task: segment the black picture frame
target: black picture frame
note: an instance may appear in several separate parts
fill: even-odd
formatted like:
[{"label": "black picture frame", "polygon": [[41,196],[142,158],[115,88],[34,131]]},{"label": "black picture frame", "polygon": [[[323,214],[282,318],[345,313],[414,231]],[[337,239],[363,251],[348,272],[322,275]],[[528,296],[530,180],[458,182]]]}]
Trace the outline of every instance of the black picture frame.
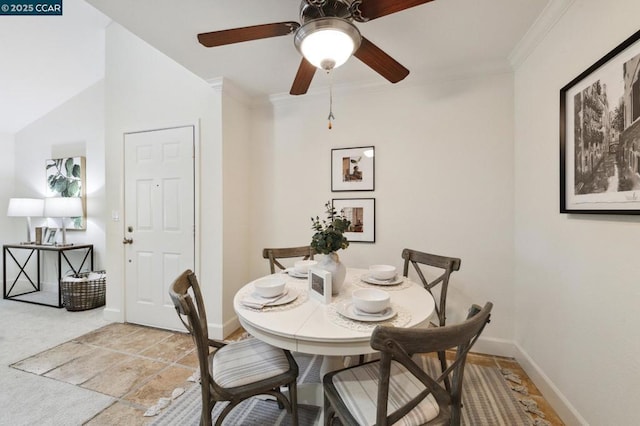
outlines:
[{"label": "black picture frame", "polygon": [[373,191],[375,188],[375,146],[364,146],[363,147],[337,148],[331,150],[331,192],[358,191]]},{"label": "black picture frame", "polygon": [[640,31],[637,31],[562,88],[560,94],[560,213],[571,214],[616,214],[635,215],[640,214]]},{"label": "black picture frame", "polygon": [[375,243],[375,198],[334,198],[332,201],[332,207],[339,213],[344,214],[351,223],[348,231],[343,233],[350,243],[360,242],[367,243]]}]

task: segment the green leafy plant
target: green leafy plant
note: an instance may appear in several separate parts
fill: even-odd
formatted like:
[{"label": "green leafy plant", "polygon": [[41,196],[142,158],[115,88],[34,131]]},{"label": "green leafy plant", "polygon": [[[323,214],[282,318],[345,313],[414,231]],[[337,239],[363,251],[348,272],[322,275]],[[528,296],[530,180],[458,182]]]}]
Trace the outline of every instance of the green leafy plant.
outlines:
[{"label": "green leafy plant", "polygon": [[325,254],[325,255],[340,249],[345,249],[349,246],[349,242],[343,233],[350,227],[350,221],[341,213],[339,216],[329,200],[326,204],[325,204],[327,219],[321,219],[317,215],[315,219],[311,216],[312,228],[315,232],[310,245],[314,249],[316,253]]},{"label": "green leafy plant", "polygon": [[[65,159],[56,159],[47,164],[46,168],[49,174],[47,180],[50,189],[53,193],[58,194],[62,197],[77,197],[81,195],[81,170],[80,165],[74,163],[73,158],[69,158]],[[53,173],[48,170],[50,169],[54,169]]]}]

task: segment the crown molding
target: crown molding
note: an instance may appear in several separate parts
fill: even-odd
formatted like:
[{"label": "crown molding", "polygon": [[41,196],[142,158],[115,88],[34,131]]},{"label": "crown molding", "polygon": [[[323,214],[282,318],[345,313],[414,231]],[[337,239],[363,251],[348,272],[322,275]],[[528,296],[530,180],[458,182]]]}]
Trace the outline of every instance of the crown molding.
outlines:
[{"label": "crown molding", "polygon": [[576,0],[550,0],[541,13],[519,42],[516,45],[507,58],[513,70],[517,69],[528,57],[557,23],[564,14],[574,2]]},{"label": "crown molding", "polygon": [[213,88],[215,91],[222,92],[223,87],[224,79],[223,77],[215,77],[217,78],[213,78],[205,80],[207,84],[209,84],[211,88]]},{"label": "crown molding", "polygon": [[244,104],[251,106],[255,101],[243,90],[237,85],[227,78],[223,77],[218,77],[205,80],[207,84],[217,92],[222,94],[227,95],[239,101]]},{"label": "crown molding", "polygon": [[[334,94],[346,95],[352,93],[371,93],[384,92],[392,90],[412,90],[419,87],[482,78],[493,75],[511,74],[513,71],[509,63],[505,61],[496,61],[479,64],[472,69],[450,68],[424,71],[420,74],[425,77],[410,76],[412,77],[395,84],[379,78],[363,81],[359,83],[351,83],[333,84],[333,90]],[[286,92],[270,95],[259,101],[255,99],[254,105],[268,103],[275,105],[282,103],[297,101],[303,99],[312,99],[318,97],[326,97],[329,90],[328,85],[314,89],[310,89],[305,95],[293,96]]]}]

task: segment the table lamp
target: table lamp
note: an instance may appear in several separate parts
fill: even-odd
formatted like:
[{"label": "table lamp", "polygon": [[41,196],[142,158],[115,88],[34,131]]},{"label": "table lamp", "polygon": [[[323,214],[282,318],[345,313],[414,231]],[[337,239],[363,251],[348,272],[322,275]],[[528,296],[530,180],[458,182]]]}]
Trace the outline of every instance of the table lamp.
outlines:
[{"label": "table lamp", "polygon": [[44,199],[44,216],[50,218],[61,218],[62,226],[62,246],[72,245],[66,243],[66,229],[65,218],[70,218],[83,216],[84,212],[83,213],[82,199],[79,197],[53,197]]},{"label": "table lamp", "polygon": [[44,201],[43,199],[25,198],[11,198],[8,205],[7,216],[12,217],[27,217],[27,239],[26,244],[34,242],[31,237],[31,217],[43,217],[43,211]]}]

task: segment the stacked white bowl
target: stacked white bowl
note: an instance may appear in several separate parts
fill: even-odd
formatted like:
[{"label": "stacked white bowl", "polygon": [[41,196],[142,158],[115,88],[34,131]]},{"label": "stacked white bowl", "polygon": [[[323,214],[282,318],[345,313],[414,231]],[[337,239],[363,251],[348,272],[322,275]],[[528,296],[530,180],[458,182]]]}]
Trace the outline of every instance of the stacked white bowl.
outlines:
[{"label": "stacked white bowl", "polygon": [[285,286],[285,280],[283,277],[273,276],[262,278],[254,282],[254,287],[257,294],[262,297],[266,298],[270,298],[278,296],[283,293]]},{"label": "stacked white bowl", "polygon": [[353,304],[357,310],[365,313],[372,314],[380,313],[386,310],[390,305],[390,296],[386,291],[370,288],[356,289],[352,294],[352,300]]}]

